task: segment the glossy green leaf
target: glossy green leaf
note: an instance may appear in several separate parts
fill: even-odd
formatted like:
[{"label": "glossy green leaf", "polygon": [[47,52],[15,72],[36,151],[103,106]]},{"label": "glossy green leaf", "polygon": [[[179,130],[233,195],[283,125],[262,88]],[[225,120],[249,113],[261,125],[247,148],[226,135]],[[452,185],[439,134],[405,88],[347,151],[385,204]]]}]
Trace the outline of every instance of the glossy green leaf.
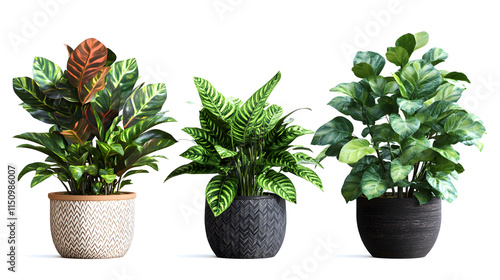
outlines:
[{"label": "glossy green leaf", "polygon": [[434,93],[441,83],[442,79],[441,75],[438,70],[424,60],[417,60],[410,63],[403,67],[401,71],[401,80],[403,84],[410,99],[428,99],[433,97]]},{"label": "glossy green leaf", "polygon": [[258,185],[264,189],[272,192],[276,194],[284,199],[296,204],[296,191],[294,186],[290,179],[286,175],[277,172],[271,169],[266,174],[261,174],[257,177],[257,181]]},{"label": "glossy green leaf", "polygon": [[357,162],[360,159],[366,155],[370,154],[375,153],[375,149],[370,146],[370,142],[364,139],[353,139],[343,146],[340,152],[339,157],[339,161],[344,163],[348,163],[348,164]]},{"label": "glossy green leaf", "polygon": [[464,81],[470,83],[471,83],[467,76],[463,73],[454,71],[452,72],[450,72],[445,75],[444,78],[449,79],[457,80],[460,81]]},{"label": "glossy green leaf", "polygon": [[414,117],[409,117],[404,120],[398,115],[396,114],[391,114],[389,118],[390,120],[390,124],[394,131],[402,137],[405,138],[410,136],[417,131],[420,125],[420,122],[418,118]]},{"label": "glossy green leaf", "polygon": [[23,77],[19,78],[13,78],[13,89],[16,94],[22,101],[28,105],[33,108],[51,112],[55,110],[53,104],[53,100],[44,95],[38,86],[35,81],[28,77]]},{"label": "glossy green leaf", "polygon": [[404,165],[402,164],[400,159],[398,158],[394,159],[391,163],[390,174],[393,181],[396,182],[405,179],[411,171],[412,171],[413,167],[412,165]]},{"label": "glossy green leaf", "polygon": [[443,100],[451,102],[457,102],[460,98],[462,93],[465,89],[466,88],[459,85],[448,83],[443,83],[437,88],[435,97],[434,98],[435,101]]},{"label": "glossy green leaf", "polygon": [[457,192],[450,179],[446,173],[442,172],[436,172],[436,174],[433,174],[429,171],[426,176],[427,182],[431,185],[433,189],[438,190],[440,198],[445,200],[448,202],[453,202],[457,197]]},{"label": "glossy green leaf", "polygon": [[424,31],[416,33],[414,35],[416,42],[416,44],[414,50],[416,50],[423,47],[428,44],[429,37],[428,33]]},{"label": "glossy green leaf", "polygon": [[227,147],[231,147],[231,137],[230,139],[231,132],[231,128],[229,123],[225,122],[222,118],[218,117],[205,108],[199,111],[199,116],[200,124],[202,129],[210,132],[215,138],[217,142],[223,146]]},{"label": "glossy green leaf", "polygon": [[115,175],[112,168],[108,169],[100,169],[99,172],[100,177],[108,184],[112,184],[115,179],[116,179],[116,173]]},{"label": "glossy green leaf", "polygon": [[423,100],[420,99],[416,100],[408,100],[404,98],[397,98],[397,103],[400,108],[404,111],[411,115],[422,107],[424,103]]},{"label": "glossy green leaf", "polygon": [[451,145],[444,145],[446,146],[436,147],[431,147],[431,149],[435,151],[445,158],[455,163],[457,165],[460,159],[460,155],[456,150],[455,151]]},{"label": "glossy green leaf", "polygon": [[159,124],[169,122],[175,122],[175,119],[168,117],[163,116],[163,113],[159,113],[138,122],[134,125],[123,130],[120,135],[120,140],[125,142],[129,142],[134,141],[138,137],[149,129]]},{"label": "glossy green leaf", "polygon": [[326,145],[333,144],[348,137],[351,137],[354,129],[352,123],[347,119],[343,117],[336,117],[330,121],[319,128],[314,135],[311,144],[316,145]]},{"label": "glossy green leaf", "polygon": [[313,131],[309,130],[297,125],[293,125],[295,126],[290,126],[285,129],[282,133],[278,135],[276,139],[271,143],[270,144],[269,149],[271,150],[282,149],[286,147],[292,143],[295,139],[301,136],[314,133]]},{"label": "glossy green leaf", "polygon": [[416,39],[414,35],[410,33],[406,33],[408,34],[403,35],[397,39],[397,40],[395,43],[396,47],[400,47],[406,50],[408,55],[408,57],[410,57],[416,47]]},{"label": "glossy green leaf", "polygon": [[431,143],[427,138],[423,136],[418,138],[415,138],[410,136],[404,140],[401,144],[402,153],[400,158],[403,165],[411,165],[419,161],[419,159],[423,152],[431,147]]},{"label": "glossy green leaf", "polygon": [[46,169],[50,167],[51,165],[41,162],[35,162],[27,165],[22,169],[18,176],[18,180],[22,180],[20,179],[25,175],[30,172],[35,171],[39,168]]},{"label": "glossy green leaf", "polygon": [[369,200],[380,196],[385,193],[390,186],[388,180],[382,179],[374,167],[369,167],[363,174],[361,182],[361,188],[362,192]]},{"label": "glossy green leaf", "polygon": [[145,119],[156,115],[161,109],[165,101],[166,101],[167,95],[165,84],[161,83],[157,84],[148,85],[144,87],[139,91],[133,92],[127,100],[124,105],[123,112],[123,127],[126,128],[132,126],[138,122]]},{"label": "glossy green leaf", "polygon": [[342,83],[331,89],[330,90],[331,92],[335,92],[345,94],[350,97],[362,104],[366,101],[368,95],[364,90],[358,83],[353,82],[351,83]]},{"label": "glossy green leaf", "polygon": [[356,64],[351,69],[356,76],[360,78],[364,78],[373,77],[374,75],[374,71],[371,65],[367,63],[363,62]]},{"label": "glossy green leaf", "polygon": [[471,115],[464,112],[458,112],[448,117],[444,125],[444,129],[449,135],[457,137],[459,141],[476,140],[482,137],[485,131],[485,128],[481,122],[474,119]]},{"label": "glossy green leaf", "polygon": [[271,166],[284,167],[294,167],[297,165],[297,161],[295,157],[289,152],[285,150],[279,150],[270,153],[264,156],[264,160],[265,160],[267,165]]},{"label": "glossy green leaf", "polygon": [[53,175],[54,175],[54,172],[51,170],[46,169],[42,167],[43,168],[38,168],[36,171],[36,173],[31,182],[30,187],[32,188],[44,181]]},{"label": "glossy green leaf", "polygon": [[355,65],[361,63],[365,63],[369,64],[372,68],[375,76],[378,76],[384,67],[385,65],[385,59],[379,54],[374,52],[368,51],[364,52],[362,51],[358,51],[353,61],[353,65]]},{"label": "glossy green leaf", "polygon": [[14,138],[22,139],[36,143],[51,151],[54,154],[62,158],[65,158],[64,149],[65,147],[64,138],[54,133],[24,133],[19,135],[14,136]]},{"label": "glossy green leaf", "polygon": [[341,193],[344,198],[346,202],[352,201],[359,197],[362,193],[361,184],[362,177],[356,174],[349,174],[344,181],[341,191]]},{"label": "glossy green leaf", "polygon": [[432,65],[436,65],[442,62],[448,58],[448,54],[443,50],[439,48],[432,48],[423,55],[422,59],[432,64]]},{"label": "glossy green leaf", "polygon": [[402,47],[397,47],[388,47],[387,49],[386,56],[387,60],[394,64],[398,66],[403,66],[407,64],[409,60],[409,55],[407,51]]},{"label": "glossy green leaf", "polygon": [[63,73],[59,66],[58,66],[51,61],[47,59],[40,57],[35,57],[33,65],[33,79],[35,80],[43,94],[50,98],[60,98],[56,86],[58,80],[59,80]]},{"label": "glossy green leaf", "polygon": [[375,96],[380,97],[386,94],[385,89],[387,85],[387,82],[385,78],[381,76],[376,76],[378,77],[373,77],[368,80],[369,85],[373,92]]}]

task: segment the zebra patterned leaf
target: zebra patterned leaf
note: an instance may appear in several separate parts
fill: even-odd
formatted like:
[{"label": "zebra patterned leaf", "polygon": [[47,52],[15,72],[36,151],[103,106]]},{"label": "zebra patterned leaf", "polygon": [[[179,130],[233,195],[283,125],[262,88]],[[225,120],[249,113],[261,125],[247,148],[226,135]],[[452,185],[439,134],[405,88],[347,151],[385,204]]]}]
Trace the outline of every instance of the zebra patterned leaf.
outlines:
[{"label": "zebra patterned leaf", "polygon": [[277,150],[282,149],[286,147],[292,143],[295,139],[301,136],[309,134],[313,134],[314,132],[297,125],[287,127],[282,133],[278,135],[276,139],[269,144],[271,144],[269,148],[271,150]]},{"label": "zebra patterned leaf", "polygon": [[237,155],[238,153],[239,152],[229,150],[219,145],[216,145],[214,146],[221,159],[223,159],[233,157]]},{"label": "zebra patterned leaf", "polygon": [[276,125],[279,121],[283,113],[283,109],[279,106],[274,104],[268,108],[263,111],[262,121],[256,131],[258,138],[268,134]]},{"label": "zebra patterned leaf", "polygon": [[231,141],[230,137],[231,129],[229,124],[221,118],[213,114],[208,110],[208,109],[204,108],[200,111],[199,116],[200,124],[202,129],[211,132],[216,139],[218,143],[222,144],[223,146],[228,147],[231,145]]},{"label": "zebra patterned leaf", "polygon": [[195,162],[205,165],[217,165],[220,163],[220,159],[212,155],[205,150],[205,149],[200,146],[193,146],[188,149],[188,150],[181,154],[179,155],[185,158],[189,159]]},{"label": "zebra patterned leaf", "polygon": [[268,154],[264,156],[264,160],[265,160],[267,165],[281,167],[293,167],[297,165],[297,161],[293,155],[287,151],[285,150],[281,150],[279,151],[275,151]]},{"label": "zebra patterned leaf", "polygon": [[238,181],[235,177],[223,175],[217,175],[211,179],[207,186],[206,191],[206,196],[207,202],[213,213],[216,217],[226,210],[230,205],[236,195]]},{"label": "zebra patterned leaf", "polygon": [[258,90],[240,107],[236,111],[231,124],[234,139],[239,143],[243,143],[254,140],[258,136],[256,131],[258,126],[263,123],[264,119],[263,112],[268,98],[272,91],[279,81],[281,77],[281,73],[279,71],[274,77]]},{"label": "zebra patterned leaf", "polygon": [[217,150],[215,149],[215,145],[217,145],[217,141],[216,140],[211,133],[210,133],[199,128],[195,128],[187,127],[182,129],[183,131],[187,133],[194,138],[195,142],[206,150],[211,154],[218,154]]},{"label": "zebra patterned leaf", "polygon": [[195,77],[194,81],[200,97],[203,107],[209,110],[210,112],[226,121],[230,120],[235,111],[235,105],[227,99],[213,87],[211,83],[206,80],[201,78]]},{"label": "zebra patterned leaf", "polygon": [[306,180],[310,182],[322,190],[323,190],[323,187],[322,182],[318,175],[312,170],[309,168],[305,167],[301,165],[297,165],[293,167],[287,167],[283,169],[283,171],[292,173],[293,174]]},{"label": "zebra patterned leaf", "polygon": [[167,97],[167,94],[165,84],[161,83],[148,85],[138,90],[133,92],[125,102],[123,110],[123,127],[126,128],[130,127],[136,124],[136,123],[149,117],[155,116],[161,109]]},{"label": "zebra patterned leaf", "polygon": [[296,191],[294,186],[290,179],[286,175],[277,172],[271,169],[266,174],[260,174],[257,178],[257,182],[259,186],[263,188],[276,194],[284,199],[296,204]]},{"label": "zebra patterned leaf", "polygon": [[205,165],[195,162],[191,162],[191,163],[183,165],[179,167],[172,171],[164,181],[166,181],[174,177],[184,174],[210,174],[217,173],[219,172],[219,168],[217,166],[213,166]]}]

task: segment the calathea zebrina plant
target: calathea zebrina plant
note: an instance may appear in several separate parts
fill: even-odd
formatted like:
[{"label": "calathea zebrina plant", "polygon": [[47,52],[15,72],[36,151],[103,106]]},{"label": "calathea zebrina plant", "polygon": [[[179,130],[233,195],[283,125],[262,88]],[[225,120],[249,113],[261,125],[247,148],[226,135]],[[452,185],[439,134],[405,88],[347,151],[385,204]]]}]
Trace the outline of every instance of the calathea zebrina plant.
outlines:
[{"label": "calathea zebrina plant", "polygon": [[271,80],[258,90],[244,103],[237,99],[226,98],[220,93],[206,80],[199,78],[194,79],[203,107],[199,114],[201,128],[186,127],[182,130],[192,136],[197,144],[180,155],[193,162],[179,167],[170,173],[166,180],[182,174],[204,174],[217,173],[207,185],[206,192],[207,202],[216,217],[228,208],[236,195],[245,196],[256,196],[263,195],[264,190],[272,192],[289,201],[296,203],[296,192],[293,183],[284,173],[289,172],[307,180],[322,189],[322,184],[320,179],[314,171],[301,164],[317,164],[314,158],[302,152],[292,153],[288,150],[310,150],[301,146],[291,144],[298,136],[314,133],[297,125],[289,125],[287,119],[290,114],[282,117],[283,111],[279,105],[268,105],[266,101],[281,77],[280,71]]},{"label": "calathea zebrina plant", "polygon": [[84,41],[74,49],[66,45],[69,55],[66,72],[48,59],[36,57],[33,66],[33,78],[23,77],[13,79],[13,88],[18,97],[23,101],[22,106],[35,118],[45,123],[53,125],[48,133],[24,133],[15,137],[33,142],[39,145],[23,144],[18,147],[33,149],[48,155],[45,161],[28,164],[19,175],[19,179],[29,172],[35,171],[35,175],[31,183],[32,187],[52,176],[56,176],[70,194],[112,194],[118,192],[125,185],[130,183],[130,179],[122,180],[133,174],[149,172],[139,167],[149,166],[157,170],[156,157],[149,154],[174,144],[176,140],[169,134],[161,130],[150,128],[161,123],[175,121],[160,111],[167,98],[165,84],[141,85],[134,87],[138,77],[137,61],[133,58],[117,62],[115,54],[96,39],[91,38]]},{"label": "calathea zebrina plant", "polygon": [[452,180],[465,170],[459,162],[460,156],[453,146],[458,143],[477,146],[481,150],[483,145],[479,141],[485,131],[482,121],[476,116],[467,112],[457,104],[465,88],[464,84],[470,82],[464,73],[453,71],[439,70],[435,67],[447,58],[448,54],[440,48],[433,48],[424,53],[421,59],[409,60],[414,51],[426,45],[428,41],[428,34],[424,32],[413,34],[406,34],[397,39],[394,47],[387,48],[386,59],[397,66],[389,76],[380,75],[386,62],[383,56],[375,52],[361,51],[356,54],[352,70],[361,81],[339,84],[330,90],[341,95],[333,98],[329,104],[340,112],[365,125],[360,135],[353,135],[354,127],[347,118],[340,116],[333,119],[319,128],[314,136],[312,144],[327,146],[317,159],[320,160],[327,156],[336,156],[340,162],[349,164],[352,168],[342,187],[342,194],[347,202],[364,195],[369,199],[381,196],[416,197],[422,205],[427,203],[435,196],[450,202],[458,196]]}]

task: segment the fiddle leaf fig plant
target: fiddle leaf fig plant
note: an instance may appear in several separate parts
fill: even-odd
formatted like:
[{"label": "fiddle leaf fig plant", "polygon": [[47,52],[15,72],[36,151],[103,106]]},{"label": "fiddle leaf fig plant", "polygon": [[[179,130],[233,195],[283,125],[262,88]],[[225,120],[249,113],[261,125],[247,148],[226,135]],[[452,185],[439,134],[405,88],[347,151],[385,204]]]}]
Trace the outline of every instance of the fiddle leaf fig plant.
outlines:
[{"label": "fiddle leaf fig plant", "polygon": [[[347,203],[362,195],[370,199],[382,196],[389,197],[416,197],[422,205],[429,202],[434,196],[450,202],[456,199],[457,192],[452,182],[465,168],[459,163],[460,155],[454,147],[458,142],[468,146],[475,145],[482,151],[482,144],[479,140],[486,131],[480,119],[459,106],[457,102],[465,89],[465,83],[471,83],[465,74],[454,71],[438,70],[437,65],[445,61],[449,55],[441,48],[433,48],[424,53],[421,59],[409,60],[414,51],[426,45],[429,37],[426,31],[414,34],[405,34],[396,40],[395,46],[387,48],[385,56],[369,51],[359,51],[354,58],[353,74],[362,80],[355,82],[339,84],[330,90],[341,95],[332,98],[328,104],[346,116],[362,123],[364,127],[360,135],[353,134],[354,127],[350,120],[342,116],[336,117],[319,128],[313,137],[312,144],[327,146],[316,159],[320,161],[329,156],[337,157],[340,162],[349,164],[352,168],[342,187],[342,194]],[[387,60],[398,67],[385,76],[380,75]]]},{"label": "fiddle leaf fig plant", "polygon": [[314,133],[297,125],[290,125],[288,118],[291,113],[282,118],[283,111],[281,107],[275,104],[269,105],[266,101],[281,77],[280,71],[273,78],[257,91],[244,103],[238,99],[232,98],[227,98],[220,93],[206,80],[199,78],[193,78],[203,106],[199,114],[201,128],[187,127],[182,130],[193,137],[197,145],[190,148],[180,155],[193,162],[181,166],[171,172],[165,181],[181,174],[217,174],[209,182],[206,189],[206,196],[208,204],[216,217],[229,207],[236,195],[245,196],[258,196],[263,195],[265,191],[270,191],[291,202],[296,203],[296,193],[294,185],[285,173],[291,173],[306,180],[322,190],[322,181],[313,170],[302,164],[318,165],[317,160],[303,152],[291,152],[299,150],[311,150],[301,146],[292,144],[296,137]]},{"label": "fiddle leaf fig plant", "polygon": [[20,104],[35,118],[45,123],[53,125],[48,133],[24,133],[14,137],[33,142],[39,145],[23,144],[18,147],[32,149],[48,155],[45,161],[28,164],[19,174],[19,180],[27,173],[34,171],[35,175],[31,183],[31,188],[52,176],[56,176],[62,183],[69,194],[79,195],[92,194],[117,194],[123,186],[131,183],[129,175],[149,172],[141,167],[148,166],[158,171],[157,157],[150,154],[176,143],[175,139],[168,133],[158,129],[150,129],[158,124],[175,121],[172,117],[166,117],[161,110],[167,96],[165,84],[156,84],[135,86],[138,76],[137,62],[134,58],[116,62],[116,55],[96,39],[91,38],[84,41],[74,49],[66,45],[69,55],[66,71],[47,59],[36,56],[33,66],[33,78],[25,77],[13,78],[13,90],[24,103]]}]

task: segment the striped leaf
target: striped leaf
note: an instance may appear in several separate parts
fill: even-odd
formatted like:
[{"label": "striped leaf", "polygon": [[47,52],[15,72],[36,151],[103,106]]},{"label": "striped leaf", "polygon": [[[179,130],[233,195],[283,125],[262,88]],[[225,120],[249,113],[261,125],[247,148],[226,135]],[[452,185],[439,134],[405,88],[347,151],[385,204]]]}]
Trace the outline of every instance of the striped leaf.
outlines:
[{"label": "striped leaf", "polygon": [[22,180],[20,179],[25,175],[30,172],[35,171],[39,168],[43,168],[46,169],[52,166],[48,164],[43,162],[33,162],[35,163],[31,163],[25,166],[19,174],[18,176],[18,180]]},{"label": "striped leaf", "polygon": [[110,69],[109,65],[104,67],[100,68],[100,69],[92,79],[83,86],[79,93],[79,100],[81,104],[85,104],[90,102],[96,93],[100,91],[104,88],[105,84],[105,78],[108,73]]},{"label": "striped leaf", "polygon": [[200,146],[193,146],[188,149],[188,150],[181,154],[179,155],[185,158],[189,159],[195,162],[205,165],[216,165],[220,164],[220,159],[209,153],[203,148]]},{"label": "striped leaf", "polygon": [[317,165],[323,168],[321,164],[318,162],[312,157],[302,152],[299,152],[291,155],[296,159],[297,164],[310,164]]},{"label": "striped leaf", "polygon": [[200,124],[202,129],[210,132],[222,146],[229,147],[231,146],[230,131],[231,130],[230,125],[221,118],[213,114],[208,110],[208,109],[204,108],[200,111],[199,116]]},{"label": "striped leaf", "polygon": [[270,106],[270,107],[263,111],[262,121],[256,130],[257,136],[258,138],[263,137],[263,136],[268,134],[276,125],[279,121],[283,113],[283,109],[279,106],[274,104]]},{"label": "striped leaf", "polygon": [[444,146],[436,147],[429,148],[435,151],[445,158],[451,161],[456,164],[458,164],[458,162],[460,159],[460,154],[450,145],[442,145]]},{"label": "striped leaf", "polygon": [[424,136],[416,138],[410,136],[404,140],[401,144],[402,153],[400,157],[401,161],[401,164],[406,165],[412,165],[417,162],[418,162],[420,157],[427,149],[431,147],[430,141]]},{"label": "striped leaf", "polygon": [[76,47],[68,59],[67,67],[68,79],[71,85],[75,87],[80,92],[85,84],[92,80],[106,63],[107,59],[107,48],[99,41],[93,38],[89,38]]},{"label": "striped leaf", "polygon": [[144,87],[137,91],[134,91],[130,96],[125,102],[123,110],[123,127],[127,128],[146,118],[154,116],[160,111],[165,101],[166,101],[167,95],[165,84],[161,83],[155,84],[148,85]]},{"label": "striped leaf", "polygon": [[166,181],[174,177],[184,174],[209,174],[218,173],[220,169],[216,166],[205,165],[195,162],[191,162],[191,163],[183,165],[179,167],[172,171],[164,181]]},{"label": "striped leaf", "polygon": [[73,102],[78,103],[79,101],[79,96],[76,88],[75,88],[69,83],[67,71],[64,71],[63,75],[62,75],[56,83],[56,88],[59,95],[66,100],[70,102]]},{"label": "striped leaf", "polygon": [[435,98],[434,96],[434,101],[444,100],[447,101],[452,102],[456,102],[461,98],[462,92],[466,89],[463,86],[456,83],[455,84],[449,83],[443,83],[437,88]]},{"label": "striped leaf", "polygon": [[272,140],[271,141],[269,149],[271,150],[282,149],[286,147],[292,143],[295,139],[301,136],[314,133],[313,131],[309,130],[297,125],[292,126],[288,127],[279,135],[278,135],[276,139]]},{"label": "striped leaf", "polygon": [[138,70],[136,58],[126,60],[117,62],[112,64],[109,72],[106,77],[106,81],[104,89],[96,94],[94,105],[98,112],[103,113],[110,111],[119,111],[120,100],[126,100],[130,95],[138,78]]},{"label": "striped leaf", "polygon": [[266,174],[261,174],[257,177],[257,181],[258,185],[264,189],[272,192],[276,194],[284,199],[296,204],[296,191],[294,186],[290,179],[286,175],[277,172],[271,169]]},{"label": "striped leaf", "polygon": [[209,110],[213,114],[221,118],[226,121],[230,120],[235,111],[235,105],[227,99],[212,86],[211,83],[206,80],[201,78],[195,77],[194,82],[199,94],[203,107]]},{"label": "striped leaf", "polygon": [[31,182],[31,183],[30,187],[32,188],[44,181],[56,173],[53,171],[49,169],[40,168],[36,170],[36,173]]},{"label": "striped leaf", "polygon": [[280,151],[275,151],[265,155],[263,159],[265,160],[266,164],[267,165],[279,167],[293,167],[297,165],[297,161],[295,157],[292,154],[285,150],[278,150]]},{"label": "striped leaf", "polygon": [[64,137],[74,143],[79,143],[83,145],[90,137],[91,133],[91,127],[87,120],[83,118],[78,121],[77,121],[72,129],[63,131],[61,133]]},{"label": "striped leaf", "polygon": [[195,142],[206,150],[211,154],[218,154],[217,150],[215,149],[215,145],[217,145],[217,141],[216,140],[211,133],[206,131],[199,128],[195,128],[187,127],[181,130],[187,133],[194,138]]},{"label": "striped leaf", "polygon": [[142,150],[141,155],[143,156],[157,151],[168,147],[176,143],[177,141],[172,135],[164,131],[160,130],[153,129],[142,134],[133,142],[139,145],[142,145]]},{"label": "striped leaf", "polygon": [[54,154],[62,158],[66,157],[65,156],[65,144],[64,140],[61,136],[54,133],[24,133],[13,137],[16,138],[25,140],[33,142],[40,145],[49,150]]},{"label": "striped leaf", "polygon": [[19,98],[26,104],[30,106],[31,108],[43,110],[49,112],[55,111],[54,110],[53,100],[44,95],[38,86],[35,81],[28,77],[22,77],[18,78],[13,78],[13,87],[14,91]]},{"label": "striped leaf", "polygon": [[239,152],[229,150],[221,146],[217,145],[214,146],[221,159],[223,159],[233,157],[237,155],[238,153]]},{"label": "striped leaf", "polygon": [[310,182],[322,190],[323,190],[323,187],[322,182],[318,175],[312,170],[308,168],[301,165],[297,165],[293,167],[287,167],[283,169],[283,171],[292,173],[293,174],[306,180]]},{"label": "striped leaf", "polygon": [[207,186],[206,191],[206,196],[207,202],[213,213],[217,217],[229,207],[233,200],[236,195],[237,189],[238,180],[234,177],[225,175],[217,175],[211,179]]},{"label": "striped leaf", "polygon": [[239,143],[243,143],[254,140],[258,136],[256,131],[258,127],[264,120],[263,112],[268,98],[272,91],[279,81],[281,77],[281,73],[279,71],[274,77],[252,95],[244,104],[239,107],[234,116],[231,125],[234,139]]},{"label": "striped leaf", "polygon": [[43,94],[51,98],[61,98],[57,91],[56,85],[63,73],[59,66],[58,66],[51,61],[47,59],[40,57],[35,57],[33,65],[33,79],[35,80]]},{"label": "striped leaf", "polygon": [[52,113],[42,110],[34,108],[24,103],[21,103],[22,107],[34,118],[48,124],[53,124],[57,123],[57,122]]}]

